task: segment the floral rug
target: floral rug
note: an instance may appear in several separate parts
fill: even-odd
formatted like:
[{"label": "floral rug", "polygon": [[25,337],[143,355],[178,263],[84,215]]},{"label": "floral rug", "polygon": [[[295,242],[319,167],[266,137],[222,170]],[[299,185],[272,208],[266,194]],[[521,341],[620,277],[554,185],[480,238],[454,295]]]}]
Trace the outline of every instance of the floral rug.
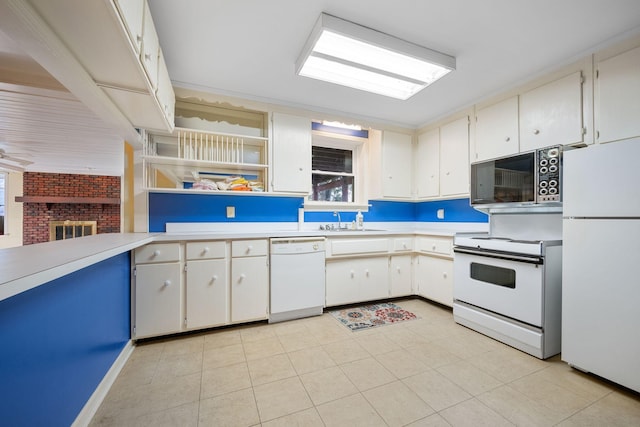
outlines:
[{"label": "floral rug", "polygon": [[347,327],[353,331],[371,328],[404,321],[418,319],[418,317],[413,313],[405,310],[393,303],[382,303],[380,304],[374,304],[331,311],[330,314]]}]

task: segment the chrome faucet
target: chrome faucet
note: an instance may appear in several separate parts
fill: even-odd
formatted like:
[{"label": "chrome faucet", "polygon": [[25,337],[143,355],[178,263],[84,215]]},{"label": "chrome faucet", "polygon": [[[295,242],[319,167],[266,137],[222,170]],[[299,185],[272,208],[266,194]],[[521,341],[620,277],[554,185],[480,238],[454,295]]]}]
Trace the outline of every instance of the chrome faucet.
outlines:
[{"label": "chrome faucet", "polygon": [[337,216],[338,220],[338,229],[339,231],[342,227],[341,224],[341,220],[340,213],[338,211],[334,211],[333,216]]}]

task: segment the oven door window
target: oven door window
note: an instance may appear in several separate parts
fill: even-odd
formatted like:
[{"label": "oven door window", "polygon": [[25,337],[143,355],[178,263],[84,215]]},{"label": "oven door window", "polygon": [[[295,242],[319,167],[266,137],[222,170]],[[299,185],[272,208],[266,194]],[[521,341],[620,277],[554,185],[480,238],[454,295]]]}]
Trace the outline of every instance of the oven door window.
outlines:
[{"label": "oven door window", "polygon": [[470,277],[476,280],[508,288],[515,289],[516,285],[516,272],[512,269],[472,262],[470,265]]}]

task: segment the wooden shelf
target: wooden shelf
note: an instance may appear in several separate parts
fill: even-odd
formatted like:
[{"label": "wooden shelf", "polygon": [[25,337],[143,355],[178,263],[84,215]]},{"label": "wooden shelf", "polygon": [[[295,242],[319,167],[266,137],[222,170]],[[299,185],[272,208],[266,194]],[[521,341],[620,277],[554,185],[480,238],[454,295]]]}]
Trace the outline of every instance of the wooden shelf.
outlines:
[{"label": "wooden shelf", "polygon": [[121,202],[120,198],[92,197],[67,197],[57,196],[59,197],[51,196],[15,196],[15,202],[32,203],[61,204],[101,204],[120,205]]}]

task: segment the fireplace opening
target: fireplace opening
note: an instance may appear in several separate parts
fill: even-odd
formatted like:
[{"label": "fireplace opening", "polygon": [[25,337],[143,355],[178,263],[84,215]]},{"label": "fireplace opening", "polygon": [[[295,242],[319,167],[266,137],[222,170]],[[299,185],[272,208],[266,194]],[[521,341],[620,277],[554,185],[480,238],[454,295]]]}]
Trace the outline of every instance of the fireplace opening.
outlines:
[{"label": "fireplace opening", "polygon": [[50,241],[63,240],[96,234],[97,226],[97,221],[75,221],[68,220],[64,221],[50,221]]}]

